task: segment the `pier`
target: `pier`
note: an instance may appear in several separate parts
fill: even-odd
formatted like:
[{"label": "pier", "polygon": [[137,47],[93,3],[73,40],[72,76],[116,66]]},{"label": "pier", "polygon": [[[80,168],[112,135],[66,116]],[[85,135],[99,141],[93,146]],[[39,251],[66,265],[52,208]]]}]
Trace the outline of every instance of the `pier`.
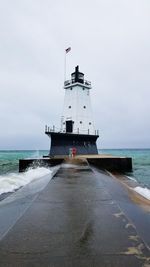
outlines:
[{"label": "pier", "polygon": [[149,229],[150,221],[149,212],[134,202],[131,198],[127,189],[114,178],[108,175],[107,173],[89,165],[86,159],[77,158],[66,161],[58,167],[59,169],[51,181],[47,176],[42,178],[41,181],[34,182],[16,192],[12,195],[0,203],[0,258],[1,266],[8,266],[14,267],[18,266],[53,267],[103,267],[107,266],[112,267],[147,267],[150,263],[150,240]]},{"label": "pier", "polygon": [[[97,155],[92,155],[88,154],[90,155],[78,155],[74,158],[82,159],[86,159],[88,162],[90,164],[102,170],[115,171],[122,173],[129,172],[133,171],[132,170],[132,158],[128,157],[123,157],[108,155],[101,154]],[[69,158],[65,155],[57,155],[59,156],[50,157],[46,157],[39,159],[20,159],[19,162],[19,171],[21,172],[31,167],[44,166],[54,166],[59,164]]]}]

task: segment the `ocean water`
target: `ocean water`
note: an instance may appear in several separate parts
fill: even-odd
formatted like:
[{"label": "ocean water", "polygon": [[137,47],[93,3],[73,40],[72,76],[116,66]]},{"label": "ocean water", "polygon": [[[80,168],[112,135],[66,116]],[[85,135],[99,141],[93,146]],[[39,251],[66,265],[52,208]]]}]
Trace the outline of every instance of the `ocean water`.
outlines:
[{"label": "ocean water", "polygon": [[133,171],[134,172],[126,174],[128,175],[131,177],[132,177],[138,181],[141,186],[148,187],[150,190],[150,149],[114,149],[108,150],[110,149],[105,149],[103,150],[99,150],[99,153],[109,154],[113,155],[129,157],[132,157],[133,163]]},{"label": "ocean water", "polygon": [[[4,193],[12,192],[20,187],[25,185],[29,183],[33,180],[43,176],[51,172],[51,169],[44,168],[30,169],[23,173],[18,173],[18,167],[19,159],[32,158],[38,158],[48,154],[49,151],[45,150],[35,151],[10,151],[0,151],[0,195]],[[149,199],[150,195],[150,149],[115,149],[107,150],[109,149],[99,150],[99,153],[109,154],[113,155],[122,156],[132,157],[133,161],[133,173],[127,173],[127,177],[128,176],[137,180],[140,185],[139,188],[136,188],[136,191],[142,192],[146,196],[147,194]]]},{"label": "ocean water", "polygon": [[39,150],[41,151],[35,150],[28,150],[24,151],[18,150],[17,151],[13,150],[7,150],[3,151],[0,151],[0,175],[12,172],[18,172],[18,167],[19,159],[32,158],[36,158],[43,157],[43,155],[47,155],[49,151],[45,151]]},{"label": "ocean water", "polygon": [[24,186],[35,180],[37,180],[42,177],[48,174],[52,175],[53,171],[55,171],[51,168],[38,167],[34,169],[29,168],[26,172],[19,173],[18,171],[19,163],[19,159],[32,158],[39,158],[48,153],[48,151],[0,151],[0,200],[1,200],[7,196],[6,193],[10,193],[13,192],[19,188]]}]

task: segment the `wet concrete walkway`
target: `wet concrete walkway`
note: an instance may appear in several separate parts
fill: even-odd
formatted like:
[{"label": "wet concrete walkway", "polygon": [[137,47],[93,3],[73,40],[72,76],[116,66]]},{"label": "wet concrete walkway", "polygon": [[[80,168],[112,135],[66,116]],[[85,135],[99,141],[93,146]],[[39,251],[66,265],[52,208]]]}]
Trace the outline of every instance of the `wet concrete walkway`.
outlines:
[{"label": "wet concrete walkway", "polygon": [[[148,248],[150,239],[148,230],[150,221],[149,214],[136,205],[132,203],[125,188],[116,180],[102,172],[83,166],[75,166],[63,165],[55,176],[46,186],[41,192],[35,194],[29,206],[16,222],[2,238],[0,242],[0,266],[18,266],[69,267],[86,267],[91,266],[103,267],[107,266],[122,267],[148,267],[150,263],[150,252]],[[22,206],[25,205],[26,201],[22,201]]]}]

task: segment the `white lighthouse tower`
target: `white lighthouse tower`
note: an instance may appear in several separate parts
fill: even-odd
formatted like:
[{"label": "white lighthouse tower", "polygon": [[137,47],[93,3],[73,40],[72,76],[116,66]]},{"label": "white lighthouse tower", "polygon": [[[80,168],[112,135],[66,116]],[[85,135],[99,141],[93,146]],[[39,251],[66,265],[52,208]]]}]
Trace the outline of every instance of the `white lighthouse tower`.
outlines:
[{"label": "white lighthouse tower", "polygon": [[79,65],[75,68],[75,72],[71,73],[71,79],[64,82],[65,96],[64,103],[63,114],[61,118],[61,128],[59,132],[56,132],[54,126],[52,130],[47,126],[45,132],[51,139],[51,145],[49,155],[51,156],[64,155],[68,155],[70,148],[75,147],[77,151],[77,154],[83,155],[88,154],[98,154],[96,143],[97,138],[99,137],[98,133],[99,132],[95,130],[92,115],[90,98],[91,82],[85,80],[83,73],[79,71]]},{"label": "white lighthouse tower", "polygon": [[63,124],[61,125],[63,132],[65,132],[67,128],[67,132],[69,132],[81,134],[95,134],[94,122],[93,122],[91,106],[90,97],[91,83],[88,81],[84,80],[84,74],[80,72],[79,71],[79,67],[78,65],[75,69],[75,70],[76,71],[71,74],[71,80],[67,81],[66,80],[64,86],[65,92],[65,96],[63,114],[61,122]]}]

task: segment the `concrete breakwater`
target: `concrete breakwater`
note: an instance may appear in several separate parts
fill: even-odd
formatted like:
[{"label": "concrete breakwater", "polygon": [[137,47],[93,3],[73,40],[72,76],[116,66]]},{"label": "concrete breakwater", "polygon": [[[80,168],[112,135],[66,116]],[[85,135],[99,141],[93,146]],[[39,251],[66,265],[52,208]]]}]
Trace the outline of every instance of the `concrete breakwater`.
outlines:
[{"label": "concrete breakwater", "polygon": [[[113,171],[124,172],[128,172],[132,171],[132,158],[128,157],[120,157],[109,155],[79,155],[74,158],[76,159],[86,159],[88,162],[90,164],[104,170]],[[39,159],[23,159],[19,160],[19,171],[25,171],[27,168],[37,166],[54,166],[60,164],[64,161],[68,160],[68,157],[64,156],[56,156],[52,158],[48,157],[46,157]]]},{"label": "concrete breakwater", "polygon": [[[47,179],[47,181],[40,192],[33,190],[33,195],[28,188],[27,193],[21,196],[18,191],[14,193],[13,201],[8,200],[1,204],[0,215],[0,227],[1,231],[0,244],[0,257],[2,266],[44,266],[63,267],[90,266],[102,267],[106,266],[119,267],[142,267],[150,266],[150,240],[149,229],[150,221],[149,212],[132,201],[127,189],[116,179],[104,172],[89,166],[85,159],[72,159],[62,164],[52,180],[43,177],[41,182]],[[6,225],[16,213],[16,217],[11,226],[6,230]],[[5,225],[5,232],[1,232]],[[22,210],[24,205],[25,205],[24,213]]]}]

